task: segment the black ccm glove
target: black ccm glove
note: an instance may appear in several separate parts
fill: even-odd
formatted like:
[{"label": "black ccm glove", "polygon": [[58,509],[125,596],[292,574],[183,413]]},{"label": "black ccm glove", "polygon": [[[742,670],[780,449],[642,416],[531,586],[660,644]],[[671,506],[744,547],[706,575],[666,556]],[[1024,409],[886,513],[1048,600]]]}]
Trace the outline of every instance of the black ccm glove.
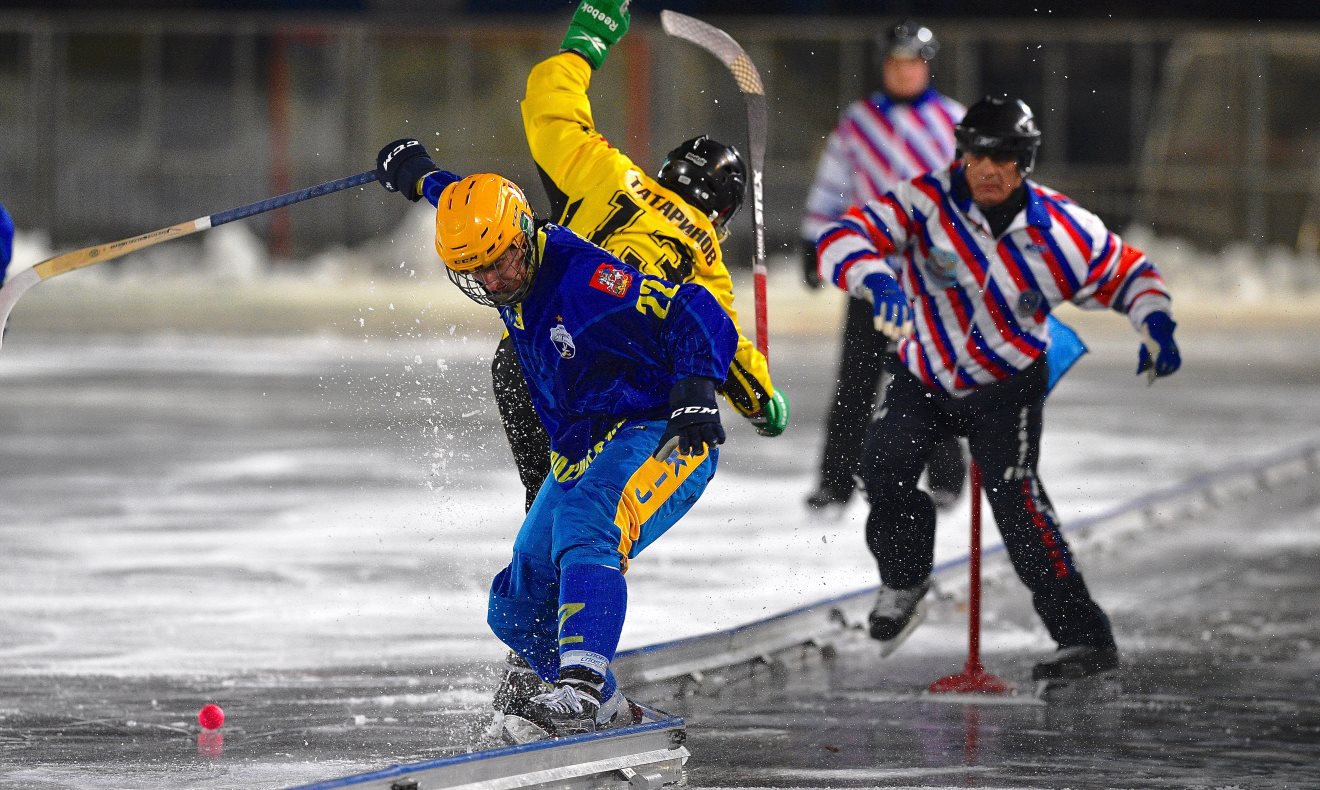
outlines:
[{"label": "black ccm glove", "polygon": [[401,193],[411,201],[417,202],[422,196],[417,189],[418,182],[425,176],[440,169],[432,159],[423,144],[414,139],[404,138],[390,143],[381,149],[377,156],[376,174],[379,181],[387,191]]},{"label": "black ccm glove", "polygon": [[686,455],[698,454],[708,447],[712,449],[725,441],[726,435],[721,423],[715,393],[715,380],[699,377],[690,377],[678,381],[672,388],[669,395],[670,415],[669,420],[654,457],[662,462],[677,448],[680,453]]}]

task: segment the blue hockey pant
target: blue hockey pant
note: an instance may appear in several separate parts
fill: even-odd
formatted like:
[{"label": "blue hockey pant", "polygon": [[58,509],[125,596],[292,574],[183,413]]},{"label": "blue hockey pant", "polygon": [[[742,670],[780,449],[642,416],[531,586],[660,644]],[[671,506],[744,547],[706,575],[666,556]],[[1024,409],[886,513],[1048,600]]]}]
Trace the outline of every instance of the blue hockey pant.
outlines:
[{"label": "blue hockey pant", "polygon": [[[603,698],[608,698],[616,685],[607,664],[612,661],[626,606],[626,590],[621,579],[629,561],[668,530],[695,504],[716,470],[718,449],[690,457],[674,453],[662,462],[652,458],[666,425],[663,420],[627,424],[608,442],[581,477],[564,485],[546,477],[515,539],[511,563],[494,577],[490,591],[488,622],[494,633],[532,666],[545,681],[555,682],[562,667],[584,666],[606,676]],[[619,575],[616,584],[599,584],[603,569]],[[567,571],[571,566],[597,566],[587,573]],[[568,589],[585,585],[601,589],[603,600],[591,589]]]}]

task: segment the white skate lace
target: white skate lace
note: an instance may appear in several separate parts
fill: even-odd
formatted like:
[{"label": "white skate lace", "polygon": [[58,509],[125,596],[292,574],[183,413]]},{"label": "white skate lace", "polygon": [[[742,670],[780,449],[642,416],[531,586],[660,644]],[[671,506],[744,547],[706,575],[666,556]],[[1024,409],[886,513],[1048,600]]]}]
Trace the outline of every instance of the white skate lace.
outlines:
[{"label": "white skate lace", "polygon": [[582,714],[584,710],[578,691],[569,686],[560,686],[552,691],[541,694],[532,699],[533,704],[543,706],[554,713],[563,714]]}]

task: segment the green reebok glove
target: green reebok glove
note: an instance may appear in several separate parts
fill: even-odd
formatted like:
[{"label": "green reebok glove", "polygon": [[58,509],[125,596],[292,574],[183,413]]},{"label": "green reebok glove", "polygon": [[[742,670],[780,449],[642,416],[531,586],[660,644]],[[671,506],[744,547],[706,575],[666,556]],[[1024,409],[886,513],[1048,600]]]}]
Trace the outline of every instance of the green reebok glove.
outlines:
[{"label": "green reebok glove", "polygon": [[561,52],[571,51],[583,56],[590,64],[593,70],[600,68],[608,53],[609,48],[621,39],[629,27],[630,17],[628,11],[630,0],[582,0],[574,14],[561,45]]},{"label": "green reebok glove", "polygon": [[789,423],[790,413],[788,401],[781,390],[777,388],[770,400],[763,408],[759,415],[749,418],[760,436],[775,437],[783,433]]}]

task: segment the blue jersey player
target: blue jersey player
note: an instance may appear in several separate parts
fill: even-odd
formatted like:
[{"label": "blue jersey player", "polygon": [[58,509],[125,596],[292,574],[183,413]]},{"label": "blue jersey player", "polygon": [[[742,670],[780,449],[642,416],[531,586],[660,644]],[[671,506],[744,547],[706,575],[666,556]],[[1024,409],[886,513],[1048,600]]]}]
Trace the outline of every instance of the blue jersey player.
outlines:
[{"label": "blue jersey player", "polygon": [[3,284],[11,258],[14,230],[13,222],[2,204],[0,204],[0,285]]},{"label": "blue jersey player", "polygon": [[715,298],[701,285],[674,283],[642,273],[564,227],[536,220],[519,186],[488,172],[462,178],[436,166],[420,142],[402,139],[381,149],[377,174],[386,189],[436,204],[436,247],[451,280],[475,302],[498,308],[526,375],[534,407],[550,436],[551,470],[535,498],[514,543],[512,562],[493,579],[487,620],[497,636],[537,674],[530,684],[504,683],[495,702],[505,713],[505,731],[516,740],[573,734],[633,721],[637,712],[618,691],[610,667],[624,620],[627,598],[624,576],[629,561],[672,526],[698,499],[714,473],[723,433],[714,391],[727,374],[737,342],[737,329]]}]

